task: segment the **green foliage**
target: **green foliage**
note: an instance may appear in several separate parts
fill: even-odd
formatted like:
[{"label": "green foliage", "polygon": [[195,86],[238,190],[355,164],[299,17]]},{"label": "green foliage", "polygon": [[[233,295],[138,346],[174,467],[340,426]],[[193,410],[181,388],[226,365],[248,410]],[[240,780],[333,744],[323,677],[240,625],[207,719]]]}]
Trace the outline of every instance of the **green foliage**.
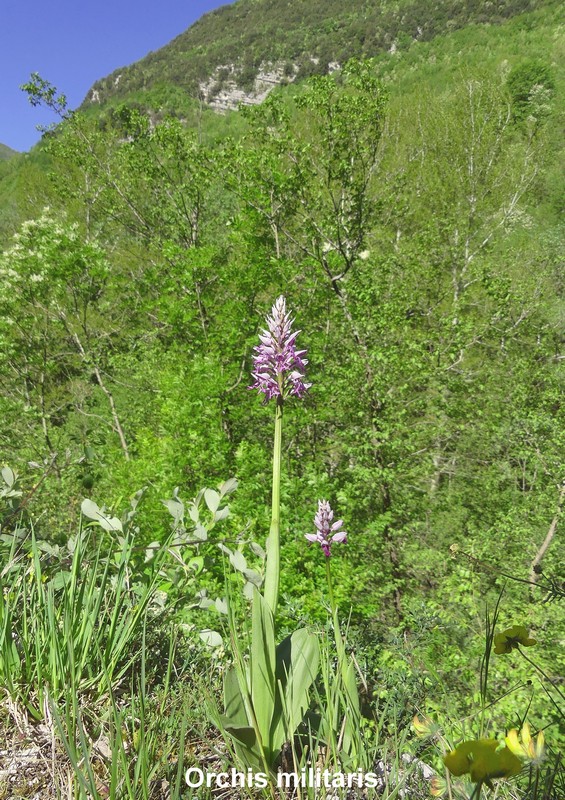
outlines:
[{"label": "green foliage", "polygon": [[[514,117],[519,120],[524,120],[530,113],[539,117],[540,112],[548,114],[547,104],[552,98],[555,88],[555,83],[550,66],[539,61],[528,61],[515,67],[508,75],[507,84],[511,99]],[[545,103],[545,109],[541,108]]]},{"label": "green foliage", "polygon": [[103,541],[94,542],[87,531],[69,540],[66,550],[36,540],[34,535],[19,527],[11,537],[3,535],[4,578],[9,588],[0,599],[0,679],[12,697],[23,705],[33,718],[42,719],[47,695],[57,704],[69,688],[79,696],[86,691],[102,692],[106,682],[119,681],[136,657],[141,620],[154,597],[156,575],[148,575],[133,584],[129,584],[132,541],[130,537],[122,538],[114,552],[109,552]]},{"label": "green foliage", "polygon": [[[330,63],[342,64],[353,58],[367,58],[392,49],[407,50],[413,43],[431,41],[437,36],[475,23],[481,27],[500,23],[540,7],[540,0],[503,0],[494,6],[485,0],[462,3],[457,0],[443,0],[432,8],[420,0],[368,4],[363,0],[352,0],[345,6],[337,0],[316,0],[306,3],[302,0],[282,3],[278,0],[241,0],[209,13],[163,48],[150,54],[136,64],[118,70],[94,84],[84,103],[105,104],[149,88],[150,92],[171,92],[177,88],[187,96],[199,97],[201,83],[225,78],[222,69],[234,67],[235,82],[246,91],[251,90],[260,65],[291,64],[299,79],[327,73]],[[158,111],[163,104],[154,102],[155,95],[143,98],[144,106]],[[177,102],[184,107],[187,101],[179,96]]]},{"label": "green foliage", "polygon": [[[418,708],[435,716],[438,727],[458,733],[457,722],[476,712],[485,600],[493,605],[507,575],[527,580],[536,561],[538,589],[524,583],[509,587],[499,613],[501,628],[524,623],[540,643],[535,663],[560,686],[563,612],[560,595],[563,417],[563,105],[564,66],[557,4],[501,6],[507,22],[481,3],[458,6],[452,33],[411,42],[398,36],[398,50],[274,93],[262,106],[222,117],[182,103],[189,93],[161,82],[140,95],[115,96],[104,119],[90,110],[72,115],[31,154],[0,164],[0,307],[0,448],[19,481],[6,472],[0,484],[5,564],[11,575],[2,603],[11,625],[20,625],[22,608],[45,649],[24,659],[5,629],[3,663],[31,684],[24,701],[39,714],[37,675],[50,675],[48,652],[70,673],[69,651],[48,636],[48,612],[80,632],[85,611],[70,605],[70,584],[50,586],[57,572],[76,574],[75,591],[94,599],[104,567],[113,579],[127,552],[120,530],[89,529],[80,561],[69,571],[69,531],[77,536],[85,494],[92,514],[120,521],[124,499],[146,486],[136,516],[132,576],[146,587],[156,559],[164,559],[155,595],[185,629],[178,644],[220,693],[217,667],[226,652],[224,561],[235,567],[228,579],[239,612],[261,579],[261,555],[269,525],[272,415],[247,392],[252,350],[265,311],[283,291],[301,325],[312,389],[303,404],[285,409],[281,488],[281,593],[278,614],[283,635],[328,619],[319,559],[303,540],[320,496],[339,507],[351,541],[332,561],[337,619],[367,680],[360,709],[380,701],[379,732],[442,766],[410,740],[409,722]],[[510,657],[489,664],[492,731],[520,725],[525,711],[555,749],[562,741],[559,716],[536,671]],[[104,672],[129,680],[128,654],[139,653],[142,618],[130,629],[135,599],[124,589],[107,597],[121,607],[129,642],[115,661],[85,659],[85,638],[76,635],[80,681],[105,684]],[[190,508],[208,533],[219,489],[197,492],[235,474],[240,482],[224,525],[196,544]],[[106,714],[122,772],[134,725],[120,706]],[[320,48],[320,70],[337,57],[323,42],[348,39],[329,12],[307,45]],[[403,3],[350,13],[349,23],[358,30],[377,14],[409,20],[416,5]],[[205,19],[189,36],[232,20],[250,6],[241,2]],[[9,557],[33,522],[36,541],[28,559]],[[436,34],[448,28],[447,2],[430,15]],[[291,54],[280,38],[281,58],[297,66],[307,25]],[[211,43],[193,63],[205,75],[215,60]],[[77,764],[93,750],[86,735],[74,755]],[[175,119],[143,112],[157,100]],[[59,94],[43,82],[41,98],[56,104]],[[91,634],[105,653],[109,627]],[[142,69],[169,68],[157,53]],[[217,647],[207,648],[198,635],[204,630]],[[334,653],[325,644],[322,670]],[[367,41],[387,31],[365,29]],[[123,78],[135,85],[137,66]],[[248,66],[263,58],[258,45]]]}]

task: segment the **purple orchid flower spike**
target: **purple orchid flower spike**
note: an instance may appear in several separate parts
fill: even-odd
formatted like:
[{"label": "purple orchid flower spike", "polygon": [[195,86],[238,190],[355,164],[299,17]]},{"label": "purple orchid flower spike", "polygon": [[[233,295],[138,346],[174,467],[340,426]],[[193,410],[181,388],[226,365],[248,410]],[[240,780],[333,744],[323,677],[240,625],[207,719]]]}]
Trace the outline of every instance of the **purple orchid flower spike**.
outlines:
[{"label": "purple orchid flower spike", "polygon": [[285,398],[291,394],[301,398],[312,384],[304,382],[304,370],[308,361],[304,358],[306,350],[296,350],[296,339],[300,331],[292,332],[293,319],[287,311],[285,298],[281,295],[272,307],[271,315],[267,317],[267,328],[259,334],[260,344],[255,347],[253,376],[254,382],[248,389],[257,389],[265,395],[264,403],[275,397]]},{"label": "purple orchid flower spike", "polygon": [[318,510],[315,516],[314,523],[317,529],[317,533],[313,534],[305,534],[305,538],[312,543],[319,543],[326,557],[329,558],[331,554],[331,547],[332,543],[347,543],[347,532],[339,529],[343,526],[343,519],[332,523],[334,513],[330,506],[329,502],[321,499],[318,503]]}]

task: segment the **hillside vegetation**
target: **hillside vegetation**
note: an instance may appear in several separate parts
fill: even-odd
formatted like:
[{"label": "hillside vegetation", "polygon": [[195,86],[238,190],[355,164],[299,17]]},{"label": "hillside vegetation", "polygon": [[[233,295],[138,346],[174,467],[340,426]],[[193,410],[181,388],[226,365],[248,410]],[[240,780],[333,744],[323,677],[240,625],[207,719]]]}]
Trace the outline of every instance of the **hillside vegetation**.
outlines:
[{"label": "hillside vegetation", "polygon": [[334,0],[239,0],[206,15],[166,46],[128,67],[114,71],[110,76],[95,82],[86,99],[102,104],[117,98],[124,98],[133,92],[176,87],[197,100],[202,94],[202,86],[206,85],[205,99],[219,92],[228,81],[234,81],[237,86],[251,92],[260,69],[268,65],[278,65],[283,70],[278,80],[292,80],[328,72],[328,65],[345,63],[350,58],[371,57],[390,50],[406,50],[413,41],[429,41],[436,36],[473,24],[489,26],[501,24],[510,18],[541,7],[560,5],[542,0],[503,0],[493,3],[488,0],[443,0],[432,5],[424,0],[410,0],[375,2],[355,0],[345,3]]},{"label": "hillside vegetation", "polygon": [[0,143],[0,161],[2,161],[10,159],[17,155],[17,152],[7,146]]},{"label": "hillside vegetation", "polygon": [[[50,748],[49,768],[36,769],[44,797],[57,797],[71,785],[79,799],[213,797],[215,789],[186,791],[182,770],[203,764],[276,771],[277,765],[319,763],[348,772],[378,768],[388,776],[374,796],[485,798],[493,779],[503,800],[557,800],[565,784],[557,756],[565,739],[563,680],[564,345],[565,341],[564,215],[565,38],[558,3],[435,3],[431,12],[411,2],[356,4],[241,2],[207,16],[167,48],[123,72],[118,95],[100,87],[102,103],[70,114],[48,83],[37,76],[26,86],[32,100],[60,108],[62,123],[31,153],[0,165],[0,447],[5,464],[0,482],[0,548],[4,591],[0,595],[0,726],[12,751]],[[254,67],[265,58],[300,60],[315,39],[317,58],[343,62],[342,69],[279,87],[260,105],[219,116],[188,96],[222,57],[243,58],[254,35]],[[264,402],[249,388],[265,317],[282,294],[308,363],[288,380],[311,383],[304,396]],[[320,670],[288,699],[287,720],[268,680],[286,681],[298,641]],[[327,500],[349,536],[338,537],[330,557],[304,537],[320,529],[321,500]],[[366,42],[333,26],[343,19],[376,37],[386,18],[387,35],[371,59],[344,61]],[[511,729],[523,729],[517,762],[497,747]],[[280,505],[280,564],[265,542]],[[306,23],[300,40],[293,19],[302,7]],[[433,768],[433,785],[418,772],[421,761]],[[286,653],[286,666],[273,667],[274,652]],[[193,71],[177,82],[183,58]]]}]

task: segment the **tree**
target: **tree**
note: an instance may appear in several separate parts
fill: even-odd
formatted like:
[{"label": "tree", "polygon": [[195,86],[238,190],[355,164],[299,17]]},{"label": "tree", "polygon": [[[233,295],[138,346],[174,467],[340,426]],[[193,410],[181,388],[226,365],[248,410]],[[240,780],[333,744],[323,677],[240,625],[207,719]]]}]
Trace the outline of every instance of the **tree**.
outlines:
[{"label": "tree", "polygon": [[[109,265],[101,249],[95,243],[82,241],[77,226],[56,220],[47,209],[40,218],[23,224],[12,245],[0,258],[0,288],[2,356],[0,374],[3,396],[10,399],[14,414],[38,419],[49,455],[53,457],[57,449],[56,430],[61,428],[72,409],[86,416],[90,415],[87,388],[93,381],[107,402],[108,416],[100,418],[116,432],[126,460],[130,457],[127,440],[113,393],[109,357],[116,344],[119,327],[124,321],[124,313],[110,303],[112,297]],[[21,418],[14,428],[21,431]],[[6,431],[4,435],[10,438],[15,434]]]},{"label": "tree", "polygon": [[528,115],[532,114],[537,117],[546,113],[548,104],[555,91],[555,81],[550,66],[538,60],[527,60],[512,69],[507,78],[507,85],[511,99],[513,116],[517,120],[524,120]]}]

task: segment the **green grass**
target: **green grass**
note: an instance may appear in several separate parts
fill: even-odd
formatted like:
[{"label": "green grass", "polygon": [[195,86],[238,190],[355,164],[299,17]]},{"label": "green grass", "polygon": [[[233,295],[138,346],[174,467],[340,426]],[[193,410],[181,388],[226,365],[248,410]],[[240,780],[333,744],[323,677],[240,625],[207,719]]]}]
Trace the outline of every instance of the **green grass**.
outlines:
[{"label": "green grass", "polygon": [[[211,709],[220,705],[222,675],[234,656],[229,646],[210,651],[197,636],[204,612],[195,610],[191,626],[174,615],[180,595],[170,580],[179,562],[169,547],[163,547],[148,562],[136,555],[134,526],[126,524],[123,535],[95,524],[78,530],[64,549],[37,540],[12,513],[18,490],[4,500],[4,526],[0,535],[2,591],[0,598],[0,734],[6,743],[0,753],[0,799],[36,797],[87,800],[175,800],[214,797],[213,789],[187,789],[184,776],[189,767],[217,773],[243,767],[223,731],[221,717]],[[493,655],[493,635],[515,618],[505,592],[493,612],[483,620],[483,656],[472,665],[476,694],[468,698],[471,712],[461,718],[457,702],[441,679],[428,682],[427,697],[417,697],[415,686],[402,697],[393,690],[400,680],[392,664],[402,658],[402,641],[387,644],[390,658],[381,665],[380,685],[368,682],[377,654],[363,655],[370,639],[347,635],[344,646],[356,665],[355,682],[362,699],[360,716],[349,744],[343,739],[350,691],[340,680],[338,639],[331,623],[313,626],[322,648],[321,670],[311,695],[311,722],[291,744],[282,767],[295,773],[310,766],[335,772],[383,772],[378,796],[392,800],[405,790],[416,800],[429,797],[431,773],[439,788],[446,782],[441,756],[464,740],[497,736],[533,717],[541,728],[538,704],[532,693],[529,702],[506,683],[520,683],[524,674],[511,654]],[[538,768],[525,769],[519,777],[497,783],[500,800],[552,800],[565,779],[556,754],[556,726],[546,729],[547,757]],[[526,661],[528,677],[551,699],[551,707],[562,716],[565,705],[558,683],[551,683],[552,665],[545,660],[542,672]],[[476,788],[463,778],[450,778],[452,798],[469,798]],[[273,797],[269,790],[242,788],[234,797]],[[236,602],[241,634],[246,630],[245,602]],[[538,645],[527,649],[528,658],[539,662]],[[301,794],[305,799],[317,797],[310,786]],[[501,715],[500,704],[516,716]],[[421,719],[415,729],[411,721],[415,713]],[[557,585],[556,602],[563,598]],[[540,579],[541,593],[547,580]]]}]

